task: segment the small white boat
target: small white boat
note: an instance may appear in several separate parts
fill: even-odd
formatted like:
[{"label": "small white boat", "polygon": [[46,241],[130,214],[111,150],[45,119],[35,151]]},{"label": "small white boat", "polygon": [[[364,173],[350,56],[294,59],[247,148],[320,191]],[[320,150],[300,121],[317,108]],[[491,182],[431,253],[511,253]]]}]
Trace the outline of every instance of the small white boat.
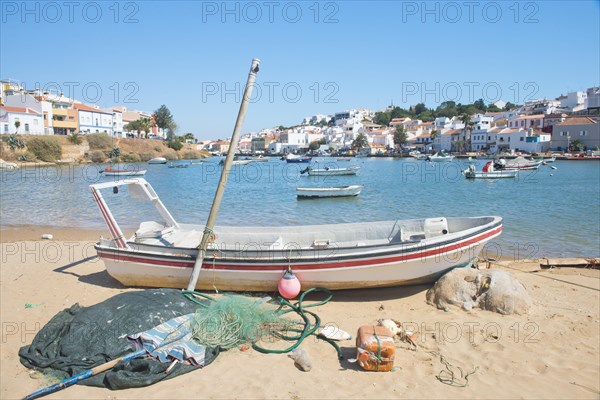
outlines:
[{"label": "small white boat", "polygon": [[455,156],[445,154],[442,150],[441,152],[438,152],[431,156],[426,157],[427,162],[428,161],[437,162],[449,162],[453,160]]},{"label": "small white boat", "polygon": [[352,185],[348,186],[335,187],[317,188],[302,188],[300,187],[296,189],[298,198],[321,198],[344,197],[350,197],[357,196],[360,194],[363,187],[362,185]]},{"label": "small white boat", "polygon": [[188,168],[189,165],[187,164],[178,164],[170,163],[168,166],[168,168]]},{"label": "small white boat", "polygon": [[[234,159],[231,164],[232,166],[236,166],[245,165],[249,164],[253,162],[252,160],[244,160]],[[219,165],[224,166],[224,159],[219,162]]]},{"label": "small white boat", "polygon": [[12,170],[17,169],[20,167],[15,163],[11,162],[7,162],[3,160],[0,160],[0,169],[3,170]]},{"label": "small white boat", "polygon": [[353,159],[350,157],[339,157],[335,160],[340,161],[350,161]]},{"label": "small white boat", "polygon": [[156,157],[148,161],[148,164],[165,164],[167,163],[167,159],[163,157]]},{"label": "small white boat", "polygon": [[344,168],[332,168],[326,167],[322,169],[315,169],[310,166],[300,172],[302,174],[307,173],[311,176],[337,176],[352,175],[356,175],[360,168],[361,167],[355,166],[351,166]]},{"label": "small white boat", "polygon": [[121,176],[126,177],[139,176],[143,176],[148,171],[144,169],[137,170],[117,169],[113,169],[109,166],[104,169],[105,170],[99,171],[105,176]]},{"label": "small white boat", "polygon": [[202,160],[191,160],[190,163],[192,165],[199,165],[204,163],[204,161]]},{"label": "small white boat", "polygon": [[539,168],[543,161],[534,161],[528,160],[521,156],[511,160],[501,159],[494,163],[494,168],[497,170],[534,170]]},{"label": "small white boat", "polygon": [[262,155],[258,155],[260,156],[252,157],[246,157],[240,160],[247,160],[253,162],[268,162],[269,160],[269,158]]},{"label": "small white boat", "polygon": [[502,170],[493,170],[493,162],[488,162],[484,167],[483,171],[476,171],[475,166],[471,165],[467,169],[463,171],[464,176],[468,179],[490,179],[511,178],[515,178],[519,172],[515,170],[510,171]]},{"label": "small white boat", "polygon": [[[287,270],[292,270],[304,288],[323,287],[329,290],[393,286],[431,282],[453,268],[471,266],[487,243],[502,233],[502,218],[494,216],[433,218],[319,225],[267,227],[215,226],[196,286],[199,290],[275,291],[279,281]],[[194,265],[205,226],[179,223],[166,208],[150,184],[143,177],[89,185],[90,189],[112,236],[108,239],[101,238],[95,246],[99,259],[103,261],[109,274],[125,286],[172,287],[178,288],[187,287]],[[127,239],[101,194],[101,190],[112,190],[111,196],[129,194],[132,198],[149,200],[158,211],[159,219],[142,222],[136,232]],[[114,186],[127,186],[129,190],[114,190]]]}]

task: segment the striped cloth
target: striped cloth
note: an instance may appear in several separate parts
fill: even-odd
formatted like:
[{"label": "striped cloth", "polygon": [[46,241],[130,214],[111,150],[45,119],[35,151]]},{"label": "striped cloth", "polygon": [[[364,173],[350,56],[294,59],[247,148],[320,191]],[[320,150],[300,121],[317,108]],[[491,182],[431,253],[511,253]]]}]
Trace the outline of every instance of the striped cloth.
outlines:
[{"label": "striped cloth", "polygon": [[170,362],[176,359],[180,361],[186,361],[193,365],[204,366],[206,350],[206,347],[195,342],[192,338],[191,326],[190,321],[194,314],[190,313],[170,320],[149,330],[128,336],[127,339],[136,346],[136,350],[146,349],[147,353],[161,362]]}]

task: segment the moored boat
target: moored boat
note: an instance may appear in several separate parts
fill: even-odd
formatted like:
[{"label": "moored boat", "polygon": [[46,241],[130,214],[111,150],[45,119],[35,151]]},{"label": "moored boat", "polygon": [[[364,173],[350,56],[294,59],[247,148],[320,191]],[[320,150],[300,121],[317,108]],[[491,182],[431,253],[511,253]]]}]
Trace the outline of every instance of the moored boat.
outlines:
[{"label": "moored boat", "polygon": [[501,159],[494,163],[494,168],[497,170],[534,170],[539,168],[543,161],[534,161],[528,160],[521,156],[518,157],[511,160]]},{"label": "moored boat", "polygon": [[309,163],[312,159],[312,157],[308,156],[302,156],[290,154],[289,154],[285,157],[285,161],[288,163]]},{"label": "moored boat", "polygon": [[187,164],[178,164],[170,163],[168,166],[168,168],[188,168],[189,165]]},{"label": "moored boat", "polygon": [[134,169],[113,169],[109,166],[99,172],[103,174],[103,175],[108,176],[122,176],[126,177],[137,176],[143,176],[147,171],[148,170],[142,169],[138,170]]},{"label": "moored boat", "polygon": [[337,176],[352,175],[356,175],[360,168],[361,167],[355,166],[351,166],[343,168],[331,168],[327,167],[320,169],[316,169],[309,166],[305,169],[300,172],[302,174],[307,173],[311,176]]},{"label": "moored boat", "polygon": [[347,186],[336,187],[314,188],[302,188],[300,187],[296,189],[298,199],[299,198],[321,198],[344,197],[349,197],[358,196],[363,188],[363,185],[351,185]]},{"label": "moored boat", "polygon": [[165,164],[167,163],[167,159],[163,157],[157,157],[150,159],[148,162],[148,164]]},{"label": "moored boat", "polygon": [[463,171],[464,176],[468,179],[490,179],[511,178],[515,178],[519,172],[515,170],[493,170],[493,161],[489,161],[484,167],[482,171],[476,171],[475,166],[471,165],[467,169]]},{"label": "moored boat", "polygon": [[455,156],[445,154],[443,151],[440,151],[431,156],[426,157],[427,162],[428,161],[437,162],[449,162],[453,160]]},{"label": "moored boat", "polygon": [[[196,288],[247,291],[275,291],[280,279],[288,269],[292,270],[305,288],[324,287],[332,290],[358,288],[381,287],[431,282],[452,268],[471,266],[486,243],[500,235],[502,230],[502,218],[493,216],[434,218],[320,225],[276,227],[215,227],[202,266]],[[95,247],[109,274],[123,284],[129,286],[172,287],[184,288],[190,277],[197,255],[204,226],[179,223],[175,220],[146,180],[139,178],[90,185],[91,192],[113,237],[99,240]],[[100,191],[126,185],[129,190],[113,190],[114,193],[127,193],[136,198],[144,198],[152,202],[162,219],[142,222],[135,234],[126,239],[103,198]]]}]

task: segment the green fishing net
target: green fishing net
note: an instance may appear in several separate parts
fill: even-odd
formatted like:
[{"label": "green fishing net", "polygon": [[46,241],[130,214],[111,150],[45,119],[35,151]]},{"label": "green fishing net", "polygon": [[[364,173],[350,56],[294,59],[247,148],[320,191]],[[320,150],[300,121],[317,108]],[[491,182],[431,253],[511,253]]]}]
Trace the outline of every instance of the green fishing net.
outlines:
[{"label": "green fishing net", "polygon": [[291,325],[292,321],[282,317],[278,307],[264,299],[260,299],[234,294],[227,294],[209,303],[207,308],[199,309],[192,320],[192,330],[194,339],[199,343],[209,346],[218,346],[224,350],[236,347],[246,343],[253,343],[259,340],[273,337],[273,332],[285,330],[287,326]]}]

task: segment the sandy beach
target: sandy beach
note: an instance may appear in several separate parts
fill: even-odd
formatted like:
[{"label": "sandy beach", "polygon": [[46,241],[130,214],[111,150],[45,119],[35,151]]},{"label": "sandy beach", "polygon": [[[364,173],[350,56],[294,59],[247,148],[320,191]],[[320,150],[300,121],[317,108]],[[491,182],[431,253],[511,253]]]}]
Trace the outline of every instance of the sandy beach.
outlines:
[{"label": "sandy beach", "polygon": [[[425,303],[425,294],[429,286],[420,286],[336,292],[332,302],[314,309],[325,323],[335,324],[354,336],[359,325],[375,324],[379,318],[394,318],[416,332],[416,351],[402,341],[397,344],[396,371],[385,373],[366,372],[347,360],[355,356],[354,341],[340,342],[346,359],[339,361],[332,347],[313,338],[301,344],[312,360],[313,368],[310,372],[300,372],[287,356],[235,349],[224,352],[206,368],[144,388],[114,391],[77,385],[47,397],[66,399],[135,399],[198,398],[283,399],[352,398],[369,399],[414,398],[568,398],[597,399],[600,395],[600,273],[598,269],[570,268],[540,269],[540,260],[527,262],[504,261],[491,267],[504,269],[514,274],[526,287],[535,304],[528,316],[506,316],[478,309],[468,312],[455,308],[445,313]],[[140,289],[125,288],[107,274],[102,263],[96,258],[92,243],[100,232],[71,230],[52,230],[54,240],[37,240],[48,229],[32,227],[1,230],[1,260],[0,279],[2,336],[0,370],[0,392],[3,399],[19,398],[46,385],[47,381],[23,367],[18,358],[18,348],[30,343],[36,333],[53,315],[75,303],[90,306],[119,293]],[[444,368],[440,360],[440,355],[455,366],[471,373],[466,387],[452,387],[441,382],[436,378]]]}]

